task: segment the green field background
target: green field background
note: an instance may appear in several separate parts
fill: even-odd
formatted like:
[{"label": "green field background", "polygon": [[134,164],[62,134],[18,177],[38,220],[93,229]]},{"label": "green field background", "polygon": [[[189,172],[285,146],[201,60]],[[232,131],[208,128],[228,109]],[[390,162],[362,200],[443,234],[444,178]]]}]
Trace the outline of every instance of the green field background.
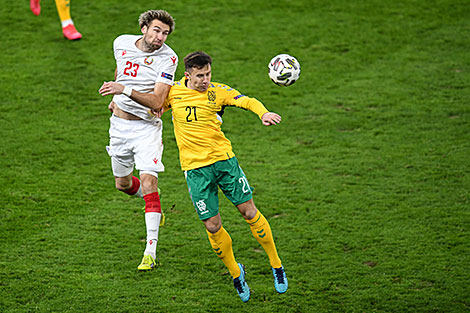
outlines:
[{"label": "green field background", "polygon": [[[469,312],[470,305],[470,1],[421,1],[406,0],[392,1],[182,1],[72,1],[72,16],[84,39],[73,43],[64,39],[53,0],[41,0],[42,15],[35,17],[29,9],[29,1],[2,1],[0,9],[0,171],[0,312]],[[238,212],[223,196],[219,201],[224,225],[232,237],[236,260],[246,265],[252,296],[248,303],[240,302],[226,268],[211,250],[203,225],[194,212],[179,163],[170,114],[163,115],[166,171],[159,176],[163,209],[168,220],[161,230],[157,252],[161,266],[152,272],[137,272],[145,245],[144,202],[116,191],[107,152],[110,98],[97,94],[102,82],[113,78],[115,66],[111,42],[120,34],[139,34],[137,18],[145,10],[163,8],[176,18],[176,29],[167,42],[180,57],[177,79],[183,75],[183,57],[191,51],[204,50],[214,58],[212,81],[223,82],[263,102],[272,111],[279,113],[284,120],[276,127],[263,127],[256,114],[233,108],[226,109],[223,128],[254,190],[255,204],[269,220],[289,281],[289,291],[281,296],[274,291],[269,261]],[[267,62],[278,53],[292,53],[303,67],[299,81],[287,88],[275,86],[267,76]]]}]

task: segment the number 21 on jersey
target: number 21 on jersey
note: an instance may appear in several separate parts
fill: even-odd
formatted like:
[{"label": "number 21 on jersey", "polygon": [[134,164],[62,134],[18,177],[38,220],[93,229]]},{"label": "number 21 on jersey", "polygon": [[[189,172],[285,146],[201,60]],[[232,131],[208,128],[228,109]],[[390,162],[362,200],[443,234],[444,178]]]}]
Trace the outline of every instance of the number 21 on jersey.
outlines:
[{"label": "number 21 on jersey", "polygon": [[187,123],[188,122],[197,121],[196,108],[195,106],[187,106],[185,110],[189,113],[187,114],[186,118]]}]

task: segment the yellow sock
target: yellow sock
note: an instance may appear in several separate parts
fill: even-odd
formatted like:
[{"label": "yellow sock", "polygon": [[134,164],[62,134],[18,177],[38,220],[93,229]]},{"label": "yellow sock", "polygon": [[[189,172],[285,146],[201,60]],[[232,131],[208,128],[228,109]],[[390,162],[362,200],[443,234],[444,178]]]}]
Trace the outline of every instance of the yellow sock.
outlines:
[{"label": "yellow sock", "polygon": [[258,210],[254,218],[250,220],[246,220],[250,227],[253,235],[257,240],[263,248],[269,257],[270,263],[273,268],[278,268],[282,266],[282,264],[277,252],[272,233],[269,223],[259,210]]},{"label": "yellow sock", "polygon": [[56,6],[61,22],[68,20],[71,20],[70,9],[70,0],[55,0]]},{"label": "yellow sock", "polygon": [[230,236],[226,230],[222,226],[217,233],[213,234],[206,230],[211,245],[213,249],[216,254],[223,262],[228,269],[232,277],[235,278],[240,276],[240,269],[234,257],[232,246],[232,241]]}]

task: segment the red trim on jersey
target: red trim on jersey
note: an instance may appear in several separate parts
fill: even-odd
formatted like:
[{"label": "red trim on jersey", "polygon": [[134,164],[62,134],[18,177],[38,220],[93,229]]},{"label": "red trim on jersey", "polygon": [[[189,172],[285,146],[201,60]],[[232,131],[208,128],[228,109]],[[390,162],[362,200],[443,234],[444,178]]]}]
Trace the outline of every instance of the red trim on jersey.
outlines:
[{"label": "red trim on jersey", "polygon": [[145,213],[152,212],[162,213],[161,212],[161,207],[160,198],[158,192],[154,192],[146,195],[144,195],[145,205]]},{"label": "red trim on jersey", "polygon": [[140,181],[137,177],[133,176],[132,179],[132,185],[130,189],[124,190],[125,193],[129,195],[133,195],[136,194],[140,187]]}]

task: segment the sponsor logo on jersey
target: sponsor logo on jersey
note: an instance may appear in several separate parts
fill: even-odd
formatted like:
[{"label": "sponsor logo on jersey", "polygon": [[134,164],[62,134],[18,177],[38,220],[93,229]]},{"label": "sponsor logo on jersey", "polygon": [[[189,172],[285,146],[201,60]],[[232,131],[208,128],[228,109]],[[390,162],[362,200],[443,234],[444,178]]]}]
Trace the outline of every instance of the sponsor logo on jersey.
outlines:
[{"label": "sponsor logo on jersey", "polygon": [[171,80],[173,80],[173,75],[163,72],[162,71],[161,77]]},{"label": "sponsor logo on jersey", "polygon": [[173,56],[172,55],[171,60],[173,63],[174,66],[176,63],[176,58],[177,57]]},{"label": "sponsor logo on jersey", "polygon": [[207,96],[208,96],[208,100],[212,102],[216,100],[216,95],[215,91],[208,91]]},{"label": "sponsor logo on jersey", "polygon": [[236,100],[240,98],[246,96],[242,94],[238,95],[233,98]]},{"label": "sponsor logo on jersey", "polygon": [[127,52],[125,49],[122,53],[122,56],[124,56]]},{"label": "sponsor logo on jersey", "polygon": [[147,65],[151,65],[153,62],[154,61],[153,58],[149,57],[147,57],[144,59],[144,63]]}]

